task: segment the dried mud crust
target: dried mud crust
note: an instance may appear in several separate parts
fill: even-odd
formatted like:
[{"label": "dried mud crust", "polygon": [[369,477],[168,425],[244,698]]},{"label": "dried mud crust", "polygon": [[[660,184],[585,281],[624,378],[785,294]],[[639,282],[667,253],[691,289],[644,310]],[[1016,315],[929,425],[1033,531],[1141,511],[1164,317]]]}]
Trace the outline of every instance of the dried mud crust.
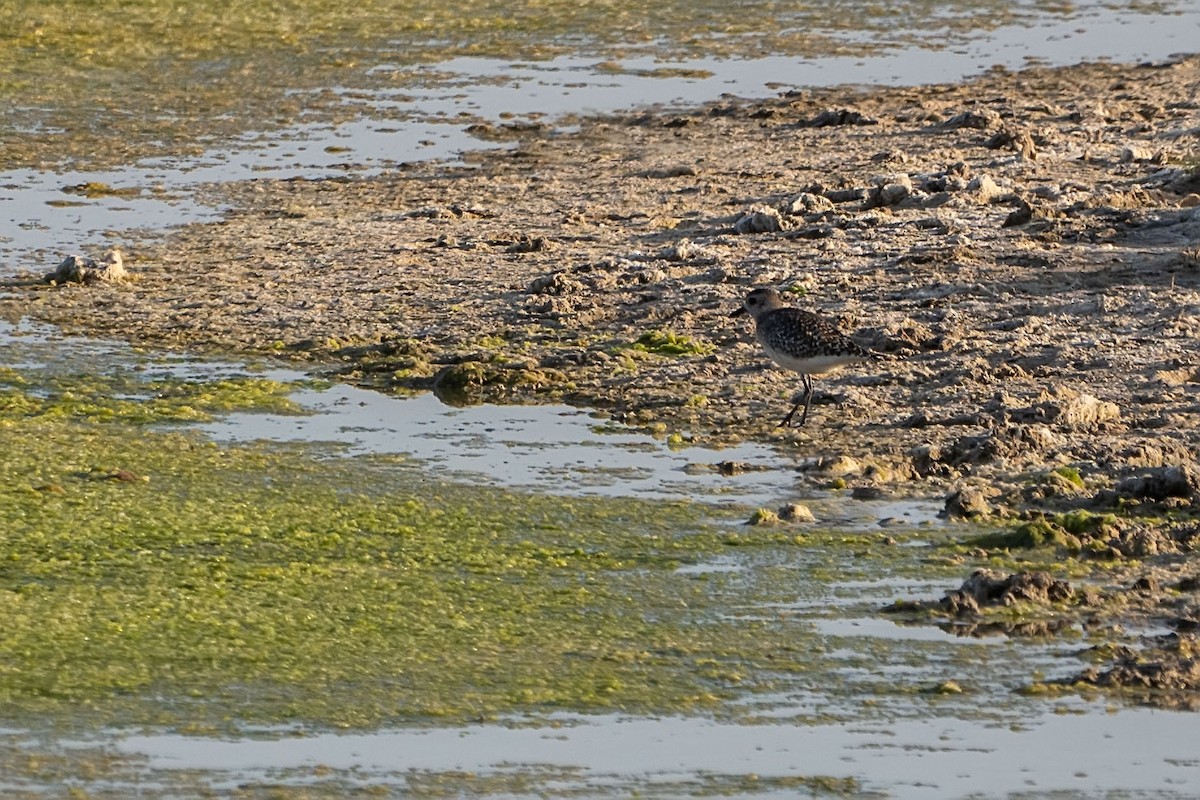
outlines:
[{"label": "dried mud crust", "polygon": [[[819,89],[762,101],[728,99],[700,108],[581,119],[568,133],[532,126],[494,126],[479,136],[512,140],[508,148],[468,153],[460,164],[422,163],[375,177],[254,181],[203,188],[230,209],[219,222],[186,226],[161,243],[131,248],[126,260],[137,281],[128,286],[50,287],[25,278],[2,300],[5,315],[33,314],[73,332],[122,337],[149,345],[276,353],[306,361],[311,370],[386,390],[435,388],[450,400],[564,401],[607,409],[619,420],[692,439],[726,441],[753,436],[791,446],[815,477],[837,468],[848,482],[905,486],[925,494],[1074,463],[1092,491],[1141,469],[1191,463],[1200,440],[1200,176],[1200,58],[1159,65],[1099,65],[993,73],[963,84],[873,90]],[[877,363],[819,378],[810,423],[800,431],[776,428],[801,382],[765,361],[746,322],[728,317],[750,286],[779,285],[796,305],[826,313],[883,356]],[[989,509],[1029,499],[1005,496],[985,503]]]}]

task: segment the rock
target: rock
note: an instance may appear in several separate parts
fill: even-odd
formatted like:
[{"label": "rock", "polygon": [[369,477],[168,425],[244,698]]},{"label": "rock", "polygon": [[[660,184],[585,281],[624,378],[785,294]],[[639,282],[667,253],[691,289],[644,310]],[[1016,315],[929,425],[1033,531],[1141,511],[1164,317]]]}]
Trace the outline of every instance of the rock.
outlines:
[{"label": "rock", "polygon": [[962,112],[942,122],[940,126],[947,129],[966,128],[971,128],[984,130],[999,127],[1002,123],[1002,116],[997,112],[990,109],[984,109],[980,111],[968,111]]},{"label": "rock", "polygon": [[816,214],[833,211],[835,207],[832,201],[821,195],[804,192],[800,192],[787,200],[783,207],[784,212],[791,215],[799,215]]},{"label": "rock", "polygon": [[1047,496],[1067,496],[1078,495],[1084,492],[1084,487],[1057,471],[1052,471],[1045,476],[1045,485]]},{"label": "rock", "polygon": [[1165,707],[1180,706],[1195,709],[1194,697],[1180,697],[1169,690],[1192,692],[1200,688],[1200,659],[1194,655],[1200,642],[1194,633],[1178,632],[1159,637],[1160,645],[1140,652],[1120,652],[1115,664],[1108,670],[1091,667],[1063,682],[1069,685],[1085,683],[1101,687],[1156,690],[1162,694],[1148,698]]},{"label": "rock", "polygon": [[1012,410],[1011,415],[1014,421],[1026,423],[1050,423],[1073,430],[1089,430],[1120,419],[1120,409],[1116,404],[1100,400],[1093,395],[1062,389],[1058,389],[1056,395],[1042,402],[1026,408]]},{"label": "rock", "polygon": [[1155,594],[1159,592],[1161,587],[1159,581],[1153,576],[1148,575],[1140,578],[1135,581],[1131,588],[1132,591],[1143,593]]},{"label": "rock", "polygon": [[974,486],[964,486],[947,497],[943,514],[948,517],[969,518],[981,517],[990,515],[993,510],[987,498],[1000,494],[996,489],[987,490]]},{"label": "rock", "polygon": [[936,457],[940,463],[955,467],[959,467],[966,464],[990,463],[1004,455],[1001,443],[992,434],[972,435],[968,434],[960,437],[945,447],[939,447],[930,452],[930,457]]},{"label": "rock", "polygon": [[850,456],[841,455],[831,458],[825,457],[821,458],[817,465],[818,470],[831,477],[841,477],[860,473],[862,468],[859,462]]},{"label": "rock", "polygon": [[643,177],[658,179],[663,179],[679,177],[695,177],[698,173],[696,167],[690,164],[683,164],[647,170],[637,174]]},{"label": "rock", "polygon": [[564,272],[559,271],[546,275],[540,276],[532,280],[527,289],[527,294],[543,294],[557,296],[580,291],[584,288],[582,283],[567,276]]},{"label": "rock", "polygon": [[1003,223],[1002,227],[1012,227],[1026,224],[1032,220],[1034,212],[1033,206],[1025,198],[1017,198],[1017,208],[1008,215]]},{"label": "rock", "polygon": [[516,254],[523,254],[546,251],[553,248],[553,244],[549,239],[540,236],[532,237],[523,233],[518,238],[515,242],[506,248],[504,252]]},{"label": "rock", "polygon": [[977,201],[983,204],[987,204],[1004,194],[1004,190],[999,187],[990,176],[983,174],[973,178],[967,183],[966,190],[972,193]]},{"label": "rock", "polygon": [[1024,160],[1036,160],[1037,156],[1036,147],[1032,136],[1028,131],[1020,130],[1016,131],[1005,129],[995,134],[984,142],[984,146],[990,149],[998,149],[1004,147],[1010,147],[1018,153]]},{"label": "rock", "polygon": [[694,244],[688,239],[684,238],[679,240],[677,243],[663,250],[660,257],[667,261],[678,262],[686,261],[698,258],[703,258],[707,256],[707,252],[704,247]]},{"label": "rock", "polygon": [[53,285],[60,285],[66,283],[74,283],[91,284],[100,282],[107,283],[123,283],[130,280],[130,274],[124,269],[122,253],[117,249],[112,249],[99,261],[79,255],[71,255],[65,258],[54,271],[45,275],[45,281]]},{"label": "rock", "polygon": [[1174,466],[1155,468],[1134,476],[1126,477],[1117,484],[1116,491],[1119,496],[1130,498],[1157,502],[1170,498],[1181,498],[1200,499],[1200,472],[1195,465],[1186,464]]},{"label": "rock", "polygon": [[754,526],[765,525],[776,525],[780,524],[781,520],[780,516],[773,511],[761,508],[756,510],[745,524]]},{"label": "rock", "polygon": [[1139,442],[1130,444],[1122,448],[1113,455],[1112,460],[1136,468],[1140,467],[1144,468],[1165,467],[1188,461],[1192,458],[1193,454],[1191,449],[1186,443],[1159,435],[1154,442]]},{"label": "rock", "polygon": [[816,519],[811,510],[805,505],[793,503],[781,507],[778,511],[778,517],[782,520],[789,522],[800,523],[814,523]]},{"label": "rock", "polygon": [[844,203],[861,201],[865,199],[867,195],[866,189],[856,188],[836,189],[825,190],[822,195],[834,203]]},{"label": "rock", "polygon": [[1147,148],[1139,146],[1128,146],[1123,149],[1121,155],[1120,159],[1122,163],[1151,161],[1155,159],[1155,154]]},{"label": "rock", "polygon": [[846,125],[878,125],[878,120],[865,115],[856,110],[844,109],[829,109],[821,112],[807,123],[811,127],[824,127]]},{"label": "rock", "polygon": [[894,206],[905,200],[913,194],[913,182],[908,174],[900,173],[892,176],[877,178],[877,187],[870,192],[867,198],[867,206]]},{"label": "rock", "polygon": [[1080,394],[1079,396],[1062,400],[1057,403],[1053,402],[1048,406],[1049,420],[1072,429],[1080,429],[1093,428],[1101,424],[1119,419],[1121,412],[1115,403],[1102,401],[1090,394]]},{"label": "rock", "polygon": [[979,608],[989,606],[1010,606],[1018,602],[1025,602],[1044,605],[1071,599],[1075,592],[1067,581],[1053,578],[1047,571],[1025,571],[1012,574],[1005,577],[1000,573],[989,569],[981,569],[974,572],[963,584],[960,589],[947,595],[942,604],[962,608]]},{"label": "rock", "polygon": [[953,695],[961,694],[965,691],[960,684],[952,680],[947,680],[925,690],[930,694]]},{"label": "rock", "polygon": [[734,231],[739,234],[745,234],[779,232],[785,228],[779,210],[764,206],[758,206],[750,209],[742,217],[738,219],[734,226]]}]

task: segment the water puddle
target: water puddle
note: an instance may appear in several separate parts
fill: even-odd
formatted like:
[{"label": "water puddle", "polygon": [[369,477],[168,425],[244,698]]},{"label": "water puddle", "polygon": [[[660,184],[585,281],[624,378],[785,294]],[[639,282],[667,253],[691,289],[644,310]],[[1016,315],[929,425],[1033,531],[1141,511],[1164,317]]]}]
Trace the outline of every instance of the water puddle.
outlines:
[{"label": "water puddle", "polygon": [[[863,636],[901,641],[945,642],[950,641],[966,642],[971,641],[956,636],[940,627],[926,625],[905,625],[892,620],[873,617],[843,618],[818,620],[813,623],[816,630],[824,636],[849,637]],[[997,639],[985,640],[997,642]]]},{"label": "water puddle", "polygon": [[313,774],[352,773],[367,783],[404,787],[417,773],[486,774],[524,769],[535,795],[551,787],[538,786],[538,773],[553,775],[552,793],[592,792],[603,786],[619,794],[635,789],[645,796],[669,796],[704,776],[759,776],[765,789],[740,796],[795,796],[796,789],[771,791],[767,779],[801,776],[847,776],[857,779],[863,791],[898,800],[953,797],[1082,796],[1194,797],[1200,790],[1200,767],[1193,742],[1194,717],[1188,714],[1137,709],[1113,714],[1096,704],[1064,702],[1055,713],[1031,714],[1018,724],[950,718],[826,725],[763,724],[746,726],[698,718],[639,719],[561,715],[551,727],[477,725],[451,728],[394,730],[370,734],[332,734],[227,740],[182,736],[124,736],[116,742],[119,752],[146,757],[153,770],[203,770],[219,785],[264,781],[287,783],[312,780]]},{"label": "water puddle", "polygon": [[[276,441],[305,443],[333,448],[339,455],[353,457],[405,456],[442,478],[470,481],[484,480],[499,486],[558,494],[693,500],[698,502],[776,505],[801,499],[795,489],[796,474],[790,460],[764,446],[748,442],[725,450],[670,446],[646,435],[625,430],[586,411],[562,405],[453,407],[443,404],[431,393],[410,397],[395,397],[339,383],[328,388],[299,390],[290,395],[306,414],[230,413],[197,428],[218,442]],[[129,378],[129,392],[158,379],[213,380],[252,376],[286,383],[304,381],[306,375],[279,365],[253,365],[136,351],[123,343],[63,336],[48,326],[25,321],[15,324],[0,322],[1,365],[17,370],[36,382],[37,376],[121,374]],[[731,475],[720,475],[715,464],[729,459],[752,464],[757,468]],[[836,516],[866,525],[879,518],[863,508]],[[905,508],[895,513],[925,516],[931,510],[905,500]]]},{"label": "water puddle", "polygon": [[[432,393],[402,399],[340,384],[329,389],[300,391],[292,398],[314,413],[301,417],[236,413],[202,428],[219,441],[269,440],[338,443],[351,455],[404,454],[446,477],[484,478],[498,485],[553,493],[690,499],[705,502],[732,501],[755,504],[769,503],[786,494],[796,478],[788,462],[762,446],[748,443],[721,451],[697,447],[675,448],[642,434],[622,431],[584,411],[566,406],[504,406],[484,405],[460,408],[443,405]],[[724,460],[750,461],[763,468],[725,477],[708,466]]]}]

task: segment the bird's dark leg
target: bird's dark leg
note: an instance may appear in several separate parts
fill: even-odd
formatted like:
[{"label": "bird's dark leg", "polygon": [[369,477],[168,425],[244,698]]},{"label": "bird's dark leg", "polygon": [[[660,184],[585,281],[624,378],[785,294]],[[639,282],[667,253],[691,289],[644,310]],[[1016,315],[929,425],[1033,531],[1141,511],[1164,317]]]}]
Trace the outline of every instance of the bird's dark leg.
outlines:
[{"label": "bird's dark leg", "polygon": [[780,424],[779,427],[787,427],[802,403],[804,404],[804,412],[801,417],[797,427],[802,427],[806,422],[811,402],[811,398],[813,393],[813,383],[811,377],[807,374],[801,374],[804,389],[803,393]]}]

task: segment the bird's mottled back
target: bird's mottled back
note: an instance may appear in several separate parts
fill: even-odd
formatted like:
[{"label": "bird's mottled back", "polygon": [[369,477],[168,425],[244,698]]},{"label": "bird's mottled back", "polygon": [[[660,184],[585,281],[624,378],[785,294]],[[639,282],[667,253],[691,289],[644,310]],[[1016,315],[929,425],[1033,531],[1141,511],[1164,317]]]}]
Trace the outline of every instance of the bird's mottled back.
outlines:
[{"label": "bird's mottled back", "polygon": [[850,361],[869,358],[871,354],[844,334],[830,321],[814,313],[790,307],[777,307],[757,317],[756,336],[763,346],[774,353],[785,354],[795,359],[809,359],[825,357],[845,357]]}]

